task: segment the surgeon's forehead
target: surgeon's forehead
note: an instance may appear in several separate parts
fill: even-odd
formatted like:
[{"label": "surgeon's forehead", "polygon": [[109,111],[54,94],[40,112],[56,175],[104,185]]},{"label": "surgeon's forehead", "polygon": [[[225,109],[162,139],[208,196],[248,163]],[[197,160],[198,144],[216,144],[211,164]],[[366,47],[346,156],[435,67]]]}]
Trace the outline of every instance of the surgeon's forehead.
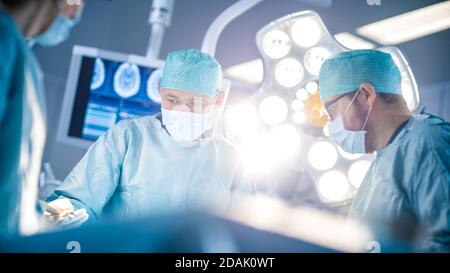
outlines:
[{"label": "surgeon's forehead", "polygon": [[178,98],[189,99],[195,99],[193,98],[203,99],[208,100],[206,99],[210,99],[213,97],[198,94],[198,93],[191,92],[178,90],[172,89],[163,89],[161,90],[164,96],[169,96]]}]

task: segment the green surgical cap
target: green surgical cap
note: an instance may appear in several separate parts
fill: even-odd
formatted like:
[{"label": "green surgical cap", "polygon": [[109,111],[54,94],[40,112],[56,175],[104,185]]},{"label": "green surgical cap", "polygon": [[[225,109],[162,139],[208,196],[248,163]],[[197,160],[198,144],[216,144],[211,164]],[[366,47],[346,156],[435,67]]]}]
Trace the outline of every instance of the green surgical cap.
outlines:
[{"label": "green surgical cap", "polygon": [[352,92],[358,89],[360,85],[365,82],[372,84],[377,92],[381,93],[402,94],[401,85],[401,75],[399,70],[390,54],[377,50],[355,50],[340,53],[326,60],[322,65],[319,76],[320,92],[320,96],[322,101],[326,98]]},{"label": "green surgical cap", "polygon": [[195,49],[186,49],[172,52],[168,54],[165,64],[162,78],[160,84],[161,88],[169,89],[173,89],[201,94],[202,95],[213,96],[220,92],[222,81],[222,70],[220,64],[211,56]]}]

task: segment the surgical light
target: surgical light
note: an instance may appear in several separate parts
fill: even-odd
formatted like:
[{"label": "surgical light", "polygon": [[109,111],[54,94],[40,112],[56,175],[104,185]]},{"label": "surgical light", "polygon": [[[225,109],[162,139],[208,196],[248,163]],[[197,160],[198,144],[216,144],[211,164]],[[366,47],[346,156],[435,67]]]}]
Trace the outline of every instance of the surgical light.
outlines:
[{"label": "surgical light", "polygon": [[301,147],[301,137],[296,128],[291,125],[285,124],[273,127],[268,135],[258,135],[245,140],[240,150],[242,161],[246,170],[254,174],[264,174],[270,172],[275,166],[288,160],[292,160],[292,157],[298,153],[298,151]]},{"label": "surgical light", "polygon": [[285,159],[296,154],[298,149],[300,145],[300,134],[294,126],[286,124],[282,124],[284,125],[279,125],[273,128],[269,134],[268,138],[270,147],[275,150],[271,158]]},{"label": "surgical light", "polygon": [[409,109],[413,109],[415,107],[415,103],[416,103],[413,95],[414,89],[411,82],[405,79],[402,79],[401,83],[402,93],[404,99]]},{"label": "surgical light", "polygon": [[350,186],[345,174],[341,172],[336,170],[332,170],[327,172],[321,176],[318,182],[318,190],[320,194],[326,201],[333,202],[337,202],[344,201],[347,197],[350,191]]},{"label": "surgical light", "polygon": [[278,30],[272,30],[265,34],[262,41],[262,47],[265,54],[271,58],[278,59],[286,56],[290,52],[291,48],[291,44],[289,36],[284,31]]},{"label": "surgical light", "polygon": [[310,149],[308,153],[308,160],[312,167],[318,170],[322,171],[331,169],[336,163],[338,156],[336,149],[334,145],[327,141],[320,141],[313,144]]},{"label": "surgical light", "polygon": [[274,163],[271,157],[273,153],[269,144],[268,136],[254,136],[256,137],[245,140],[240,150],[241,160],[244,166],[245,170],[252,174],[261,173],[263,174],[270,171],[272,168]]},{"label": "surgical light", "polygon": [[280,123],[284,121],[288,114],[288,107],[286,102],[281,97],[275,96],[269,96],[262,100],[259,106],[259,114],[262,121],[270,125],[275,125]]},{"label": "surgical light", "polygon": [[319,88],[317,82],[313,81],[311,81],[306,84],[305,88],[309,94],[313,94],[317,93]]},{"label": "surgical light", "polygon": [[[280,18],[261,28],[256,35],[256,43],[262,60],[265,73],[261,84],[259,88],[261,96],[276,95],[282,97],[295,113],[300,103],[292,101],[297,100],[303,101],[305,108],[301,110],[306,114],[305,126],[311,125],[320,129],[324,126],[328,119],[323,110],[323,106],[320,100],[318,81],[318,76],[324,61],[336,54],[350,50],[340,44],[329,32],[318,14],[312,11],[303,11],[290,14]],[[417,85],[410,67],[400,50],[394,47],[384,47],[378,49],[391,54],[396,61],[402,75],[402,87],[403,95],[411,111],[416,111],[420,101]],[[297,124],[303,123],[303,114],[290,113],[291,121]],[[336,37],[347,37],[352,36],[344,33]],[[271,54],[272,47],[274,52],[284,52],[277,55]],[[256,74],[257,68],[250,70],[250,74]],[[277,48],[285,48],[285,50],[274,50]],[[307,132],[313,134],[314,129]],[[362,47],[375,47],[366,45]]]},{"label": "surgical light", "polygon": [[350,167],[348,172],[348,176],[351,184],[357,189],[359,188],[365,176],[371,165],[371,162],[367,160],[361,160],[354,162]]},{"label": "surgical light", "polygon": [[299,100],[304,101],[308,99],[309,95],[308,91],[304,88],[299,89],[296,93],[296,96]]},{"label": "surgical light", "polygon": [[304,59],[305,66],[308,71],[312,74],[316,76],[318,76],[320,71],[320,69],[324,61],[333,55],[330,52],[330,51],[323,47],[315,47],[310,49],[306,52]]},{"label": "surgical light", "polygon": [[316,94],[311,94],[305,102],[305,108],[304,112],[306,113],[307,117],[307,119],[310,123],[316,127],[321,128],[327,124],[328,118],[325,113],[324,110],[323,105],[320,99],[320,96],[318,92],[314,93]]},{"label": "surgical light", "polygon": [[342,45],[347,48],[352,50],[365,49],[372,49],[376,47],[375,44],[372,43],[354,35],[347,32],[343,32],[334,35],[335,39]]},{"label": "surgical light", "polygon": [[306,114],[303,112],[294,112],[292,116],[292,120],[297,124],[301,124],[305,122],[306,118]]},{"label": "surgical light", "polygon": [[250,104],[241,104],[235,105],[227,108],[226,117],[227,128],[231,129],[231,132],[239,137],[243,138],[248,137],[255,134],[257,130],[259,123],[259,119],[256,107]]},{"label": "surgical light", "polygon": [[304,103],[300,100],[294,100],[291,105],[291,107],[295,112],[299,112],[303,110],[304,108]]},{"label": "surgical light", "polygon": [[304,76],[304,71],[303,67],[300,62],[293,58],[287,58],[282,60],[276,65],[275,70],[275,77],[278,83],[285,87],[290,88],[295,86],[299,84],[303,80]]},{"label": "surgical light", "polygon": [[321,29],[317,22],[309,17],[301,18],[296,21],[293,25],[291,29],[291,36],[294,42],[298,45],[302,47],[309,47],[313,46],[318,43],[321,37]]}]

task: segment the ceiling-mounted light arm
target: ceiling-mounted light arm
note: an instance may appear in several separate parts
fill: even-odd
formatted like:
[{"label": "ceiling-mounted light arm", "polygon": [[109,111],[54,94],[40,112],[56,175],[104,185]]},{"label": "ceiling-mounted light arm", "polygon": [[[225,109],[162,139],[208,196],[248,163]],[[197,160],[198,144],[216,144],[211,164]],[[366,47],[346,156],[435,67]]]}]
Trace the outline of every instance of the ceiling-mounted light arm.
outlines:
[{"label": "ceiling-mounted light arm", "polygon": [[151,33],[146,53],[146,57],[152,59],[158,59],[160,52],[162,44],[165,29],[169,27],[170,25],[172,13],[173,12],[174,0],[153,0],[149,18],[149,23],[151,26]]},{"label": "ceiling-mounted light arm", "polygon": [[211,55],[211,56],[215,56],[215,53],[218,40],[222,32],[229,23],[256,5],[264,0],[240,0],[228,8],[217,17],[209,27],[203,40],[202,47],[202,51]]}]

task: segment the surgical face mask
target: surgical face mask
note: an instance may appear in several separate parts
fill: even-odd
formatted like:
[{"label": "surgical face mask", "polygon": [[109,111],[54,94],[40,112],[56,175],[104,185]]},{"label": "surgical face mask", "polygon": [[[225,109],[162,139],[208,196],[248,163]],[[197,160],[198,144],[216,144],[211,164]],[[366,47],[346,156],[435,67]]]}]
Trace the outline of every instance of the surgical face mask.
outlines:
[{"label": "surgical face mask", "polygon": [[371,106],[369,110],[362,127],[361,131],[352,131],[345,128],[343,117],[349,109],[354,102],[359,93],[359,89],[353,98],[344,113],[333,120],[328,122],[329,137],[333,142],[339,146],[346,152],[354,154],[359,153],[366,153],[365,145],[365,141],[366,131],[364,131],[372,108]]},{"label": "surgical face mask", "polygon": [[71,30],[76,23],[74,20],[67,18],[64,14],[59,14],[47,30],[33,39],[33,42],[45,47],[50,47],[55,46],[67,40],[70,34]]},{"label": "surgical face mask", "polygon": [[198,139],[210,128],[209,124],[210,116],[209,114],[204,114],[164,109],[162,106],[161,110],[162,116],[162,122],[172,138],[178,141],[190,141]]},{"label": "surgical face mask", "polygon": [[84,3],[79,9],[74,19],[67,18],[67,16],[60,12],[49,27],[45,32],[32,39],[28,44],[32,47],[36,43],[42,46],[46,47],[50,47],[55,46],[67,40],[73,27],[81,20],[82,13],[84,8]]}]

